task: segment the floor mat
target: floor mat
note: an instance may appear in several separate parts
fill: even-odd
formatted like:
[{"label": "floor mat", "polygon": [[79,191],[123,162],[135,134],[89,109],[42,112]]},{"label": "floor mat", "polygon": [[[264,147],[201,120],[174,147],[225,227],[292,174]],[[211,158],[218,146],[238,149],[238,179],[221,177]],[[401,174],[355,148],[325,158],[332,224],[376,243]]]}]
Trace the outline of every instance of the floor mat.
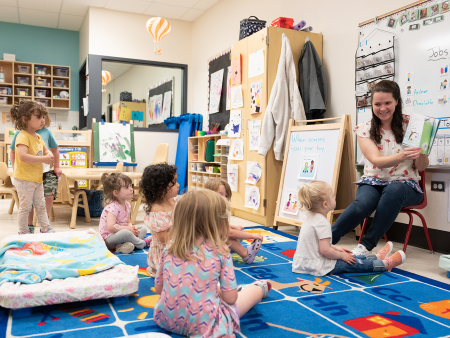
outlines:
[{"label": "floor mat", "polygon": [[[347,337],[450,337],[450,285],[397,269],[390,273],[345,274],[316,278],[318,277],[291,273],[292,258],[295,252],[297,237],[262,227],[252,227],[245,230],[262,234],[265,238],[254,264],[246,265],[238,255],[233,255],[238,284],[247,284],[257,279],[271,279],[273,288],[268,297],[241,318],[242,337],[301,337],[318,338]],[[140,283],[139,290],[124,304],[115,304],[110,299],[32,308],[32,317],[13,319],[8,309],[0,309],[0,337],[41,337],[62,338],[119,337],[149,332],[163,332],[153,321],[153,308],[159,296],[154,292],[154,279],[149,277],[146,271],[147,250],[139,250],[129,255],[117,254],[125,264],[141,266],[139,273]],[[182,337],[172,333],[171,337]]]}]

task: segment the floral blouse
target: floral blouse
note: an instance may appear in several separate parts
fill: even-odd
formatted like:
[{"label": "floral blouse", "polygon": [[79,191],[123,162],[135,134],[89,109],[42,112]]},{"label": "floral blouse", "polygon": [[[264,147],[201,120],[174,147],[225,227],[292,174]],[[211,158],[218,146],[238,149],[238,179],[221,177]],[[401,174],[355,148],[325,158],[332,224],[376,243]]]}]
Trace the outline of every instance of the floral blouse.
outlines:
[{"label": "floral blouse", "polygon": [[[415,167],[413,160],[406,160],[392,167],[386,168],[378,168],[374,165],[366,158],[364,158],[365,165],[364,168],[364,174],[356,184],[385,185],[395,182],[399,182],[407,184],[422,194],[422,191],[418,183],[420,176],[417,169]],[[380,125],[381,141],[377,146],[382,156],[387,156],[396,154],[403,151],[404,147],[402,144],[398,144],[396,141],[392,130],[384,130]],[[370,138],[371,119],[356,126],[353,131],[359,136],[365,138]],[[409,115],[403,115],[403,130],[405,131],[410,119]]]}]

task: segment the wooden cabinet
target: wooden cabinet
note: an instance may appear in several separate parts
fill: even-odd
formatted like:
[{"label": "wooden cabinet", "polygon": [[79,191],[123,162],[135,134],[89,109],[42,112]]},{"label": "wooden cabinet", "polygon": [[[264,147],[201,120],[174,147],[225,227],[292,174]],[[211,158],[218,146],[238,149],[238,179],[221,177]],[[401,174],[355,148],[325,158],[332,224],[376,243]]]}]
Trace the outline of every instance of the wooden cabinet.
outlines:
[{"label": "wooden cabinet", "polygon": [[[322,61],[322,35],[274,27],[266,27],[266,28],[234,44],[231,48],[231,60],[239,52],[242,56],[242,89],[244,106],[240,108],[242,120],[242,130],[241,137],[244,141],[244,161],[229,161],[239,164],[238,181],[238,192],[234,193],[231,201],[234,215],[246,219],[268,226],[273,226],[274,215],[283,162],[275,160],[273,148],[269,150],[266,157],[259,155],[257,151],[249,151],[249,121],[260,120],[262,125],[271,90],[277,74],[279,58],[281,53],[282,36],[283,32],[289,39],[298,76],[298,61],[307,36],[313,44]],[[245,208],[245,192],[247,168],[247,161],[256,161],[262,167],[262,176],[256,185],[259,189],[261,198],[259,210]],[[264,73],[248,79],[248,66],[249,55],[260,50],[264,52]],[[252,83],[260,79],[262,83],[262,95],[261,104],[262,112],[258,114],[251,114],[250,104]]]},{"label": "wooden cabinet", "polygon": [[[70,97],[71,93],[70,88],[70,67],[35,63],[31,63],[15,61],[8,61],[0,60],[0,66],[5,76],[5,82],[0,84],[0,106],[10,107],[13,103],[17,103],[21,100],[34,100],[42,103],[51,109],[70,110]],[[69,96],[65,96],[60,92],[67,92]]]}]

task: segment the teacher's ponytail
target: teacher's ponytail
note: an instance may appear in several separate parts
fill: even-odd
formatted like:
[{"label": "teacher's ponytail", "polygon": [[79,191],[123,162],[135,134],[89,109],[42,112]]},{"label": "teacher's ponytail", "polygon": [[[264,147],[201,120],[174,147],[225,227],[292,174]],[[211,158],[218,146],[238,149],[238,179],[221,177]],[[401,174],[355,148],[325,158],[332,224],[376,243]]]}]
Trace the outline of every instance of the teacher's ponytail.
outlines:
[{"label": "teacher's ponytail", "polygon": [[313,181],[308,185],[304,184],[299,188],[298,197],[299,204],[302,211],[310,211],[314,212],[319,209],[320,205],[325,201],[328,201],[332,194],[332,190],[330,186],[326,182],[320,181]]}]

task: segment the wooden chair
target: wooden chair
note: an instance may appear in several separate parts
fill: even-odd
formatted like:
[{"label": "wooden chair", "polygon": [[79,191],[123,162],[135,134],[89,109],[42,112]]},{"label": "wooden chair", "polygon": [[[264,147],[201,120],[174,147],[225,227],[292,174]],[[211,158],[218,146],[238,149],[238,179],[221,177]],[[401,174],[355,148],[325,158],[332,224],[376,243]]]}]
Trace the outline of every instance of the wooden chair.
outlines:
[{"label": "wooden chair", "polygon": [[[159,144],[156,149],[154,157],[151,165],[162,163],[167,163],[168,161],[169,148],[169,144],[165,143],[163,144]],[[131,202],[131,222],[134,226],[137,216],[140,206],[142,203],[142,196],[139,191],[139,187],[135,184],[134,191],[134,196]]]},{"label": "wooden chair", "polygon": [[[430,251],[430,253],[434,253],[431,242],[426,222],[422,214],[414,209],[424,209],[427,205],[427,199],[425,183],[425,170],[419,173],[421,178],[419,184],[424,194],[423,200],[419,205],[409,206],[401,209],[400,213],[406,213],[409,217],[409,222],[405,240],[403,248],[403,252],[406,252],[406,250],[411,232],[413,223],[413,214],[417,215],[421,220]],[[367,224],[368,218],[366,218],[363,223],[358,243],[360,244],[362,240],[365,230]],[[386,241],[388,241],[386,233],[384,236]]]},{"label": "wooden chair", "polygon": [[16,189],[12,183],[10,176],[7,174],[8,168],[6,163],[2,162],[0,162],[0,178],[3,182],[4,183],[0,185],[0,194],[10,194],[13,196],[12,197],[9,210],[8,209],[8,214],[12,214],[13,213],[14,205],[16,204],[18,209],[19,207],[19,201]]},{"label": "wooden chair", "polygon": [[[90,223],[91,221],[88,204],[86,192],[81,189],[74,189],[72,192],[70,188],[67,177],[62,173],[60,182],[61,186],[61,202],[64,204],[70,204],[72,207],[72,213],[70,225],[70,228],[73,229],[76,227],[76,221],[78,206],[83,207],[85,212],[85,219],[86,223]],[[83,203],[79,204],[80,200],[80,196]]]}]

